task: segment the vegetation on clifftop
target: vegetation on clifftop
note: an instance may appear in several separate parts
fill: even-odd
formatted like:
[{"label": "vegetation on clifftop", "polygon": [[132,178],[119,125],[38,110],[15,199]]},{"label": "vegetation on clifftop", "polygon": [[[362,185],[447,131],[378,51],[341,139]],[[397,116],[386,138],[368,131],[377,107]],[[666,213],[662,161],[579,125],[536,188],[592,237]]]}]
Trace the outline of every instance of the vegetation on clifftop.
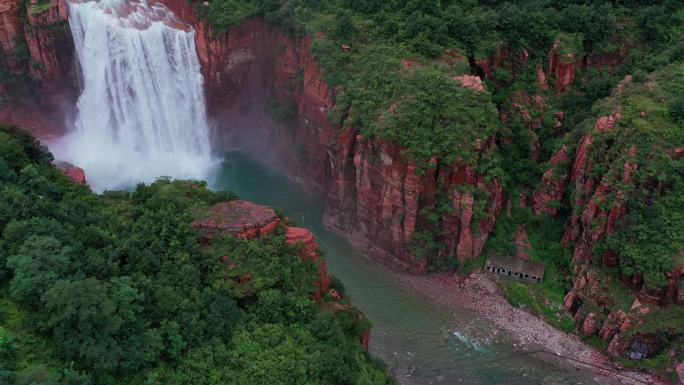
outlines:
[{"label": "vegetation on clifftop", "polygon": [[[73,184],[51,165],[52,156],[28,135],[12,128],[0,127],[0,383],[13,385],[44,384],[78,385],[101,384],[311,384],[389,384],[389,376],[363,351],[360,340],[369,326],[351,306],[336,307],[328,298],[316,304],[311,299],[318,276],[318,264],[300,259],[298,247],[286,245],[282,231],[263,240],[247,241],[228,236],[215,239],[209,247],[200,245],[190,223],[214,203],[234,198],[233,194],[210,192],[203,183],[161,180],[149,186],[140,185],[132,192],[108,192],[99,197],[86,186]],[[232,269],[219,262],[224,255],[230,258]]]}]

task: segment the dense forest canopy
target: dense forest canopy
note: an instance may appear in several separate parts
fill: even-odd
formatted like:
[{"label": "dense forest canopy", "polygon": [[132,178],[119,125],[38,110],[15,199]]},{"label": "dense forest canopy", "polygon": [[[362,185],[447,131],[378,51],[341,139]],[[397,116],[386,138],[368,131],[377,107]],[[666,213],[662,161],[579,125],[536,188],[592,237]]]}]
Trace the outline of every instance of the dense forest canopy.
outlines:
[{"label": "dense forest canopy", "polygon": [[[131,192],[108,192],[98,197],[86,186],[74,184],[52,166],[52,156],[30,136],[13,128],[0,127],[0,334],[0,384],[44,384],[82,385],[91,384],[318,384],[387,384],[389,379],[362,349],[360,339],[370,326],[352,306],[340,306],[327,297],[318,303],[311,300],[318,274],[318,264],[298,258],[298,247],[285,245],[283,231],[263,240],[247,241],[228,235],[214,240],[210,247],[201,246],[190,222],[215,203],[236,198],[232,194],[210,192],[203,183],[161,180],[149,186],[141,185]],[[231,256],[232,269],[219,262],[222,256]]]}]

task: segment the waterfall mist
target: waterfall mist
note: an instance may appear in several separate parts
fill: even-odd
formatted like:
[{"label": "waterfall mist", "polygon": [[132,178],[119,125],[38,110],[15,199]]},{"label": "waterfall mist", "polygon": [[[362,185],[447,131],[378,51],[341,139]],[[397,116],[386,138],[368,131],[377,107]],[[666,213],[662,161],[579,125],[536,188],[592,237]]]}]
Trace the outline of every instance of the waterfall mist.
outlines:
[{"label": "waterfall mist", "polygon": [[201,70],[195,47],[194,30],[180,21],[163,5],[132,1],[103,0],[69,4],[69,19],[81,73],[82,91],[77,107],[77,116],[70,132],[52,147],[57,158],[74,164],[85,169],[89,183],[95,191],[129,187],[139,182],[150,182],[161,176],[201,179],[206,177],[212,166],[211,152]]}]

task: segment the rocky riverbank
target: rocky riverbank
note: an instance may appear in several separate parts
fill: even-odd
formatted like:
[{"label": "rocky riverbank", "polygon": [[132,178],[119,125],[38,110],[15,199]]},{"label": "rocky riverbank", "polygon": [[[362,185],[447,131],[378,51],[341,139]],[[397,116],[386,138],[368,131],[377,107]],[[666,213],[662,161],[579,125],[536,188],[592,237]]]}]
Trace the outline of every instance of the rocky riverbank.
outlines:
[{"label": "rocky riverbank", "polygon": [[598,375],[596,380],[603,384],[641,385],[645,384],[666,385],[667,381],[648,374],[618,368],[603,353],[585,344],[578,336],[561,332],[526,310],[514,307],[505,300],[499,286],[492,278],[481,272],[475,272],[470,277],[462,278],[449,274],[420,275],[400,274],[399,278],[402,283],[416,290],[429,299],[455,311],[466,309],[475,313],[492,324],[499,330],[505,331],[514,339],[521,351],[530,351],[541,349],[568,358],[567,362],[578,368],[592,370]]}]

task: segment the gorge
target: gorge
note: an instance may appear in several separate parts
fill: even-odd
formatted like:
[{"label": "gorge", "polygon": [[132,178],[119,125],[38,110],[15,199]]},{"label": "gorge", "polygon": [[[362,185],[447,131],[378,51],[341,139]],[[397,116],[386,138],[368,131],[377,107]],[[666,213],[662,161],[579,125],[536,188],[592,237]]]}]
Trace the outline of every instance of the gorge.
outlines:
[{"label": "gorge", "polygon": [[[422,274],[437,271],[468,273],[491,251],[541,260],[552,268],[549,280],[540,290],[503,285],[508,298],[521,289],[533,299],[518,299],[556,326],[569,322],[579,335],[624,361],[636,350],[665,363],[661,369],[672,374],[680,353],[681,330],[677,330],[684,294],[679,199],[682,149],[681,122],[672,111],[682,92],[682,64],[675,48],[658,48],[676,59],[653,65],[647,74],[640,69],[621,74],[623,63],[635,60],[627,41],[611,41],[603,52],[565,31],[540,47],[497,47],[482,55],[462,31],[463,45],[421,58],[417,48],[371,47],[372,38],[311,30],[311,25],[284,22],[265,10],[225,28],[211,20],[216,1],[207,4],[176,0],[130,4],[105,10],[97,3],[23,3],[5,0],[0,8],[0,41],[6,53],[24,38],[30,58],[29,73],[41,81],[42,92],[23,99],[2,88],[7,100],[0,114],[1,122],[21,125],[49,144],[56,157],[84,168],[93,190],[114,189],[154,180],[158,176],[208,179],[219,186],[226,175],[209,172],[226,150],[237,147],[288,176],[325,205],[315,212],[327,229],[346,238],[356,249],[397,270]],[[259,189],[276,190],[279,182],[242,192],[238,183],[226,185],[247,198],[288,208],[288,203],[259,199]],[[3,65],[18,72],[23,63],[5,54]],[[354,7],[356,28],[369,28],[359,21],[363,13]],[[337,72],[339,64],[352,74],[343,82]],[[646,234],[658,239],[663,248],[649,245]],[[324,234],[319,222],[304,221]],[[390,364],[394,360],[387,351],[379,353]],[[622,80],[613,84],[601,77],[605,75]],[[658,233],[658,226],[673,229],[668,234]],[[110,144],[93,151],[93,142]],[[392,81],[375,73],[396,74]],[[470,381],[489,381],[475,376]]]}]

